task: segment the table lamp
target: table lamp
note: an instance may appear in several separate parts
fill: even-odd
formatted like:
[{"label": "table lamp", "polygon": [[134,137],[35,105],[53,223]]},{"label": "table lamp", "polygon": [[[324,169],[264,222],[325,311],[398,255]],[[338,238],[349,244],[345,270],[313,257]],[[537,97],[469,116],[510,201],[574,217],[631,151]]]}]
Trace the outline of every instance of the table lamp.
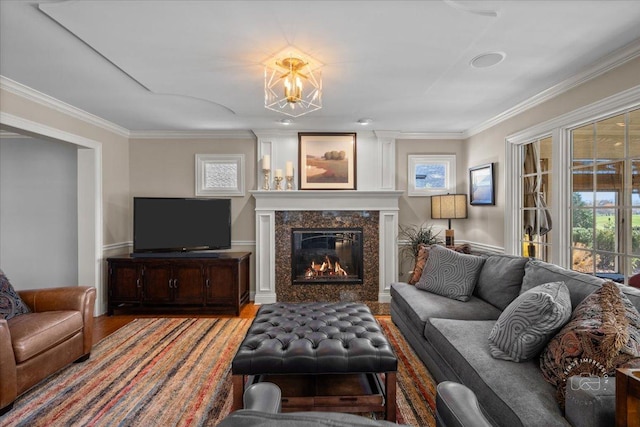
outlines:
[{"label": "table lamp", "polygon": [[432,219],[448,219],[448,228],[445,232],[445,238],[446,246],[454,246],[454,231],[451,227],[451,219],[467,219],[467,194],[447,194],[443,195],[431,196],[431,215]]}]

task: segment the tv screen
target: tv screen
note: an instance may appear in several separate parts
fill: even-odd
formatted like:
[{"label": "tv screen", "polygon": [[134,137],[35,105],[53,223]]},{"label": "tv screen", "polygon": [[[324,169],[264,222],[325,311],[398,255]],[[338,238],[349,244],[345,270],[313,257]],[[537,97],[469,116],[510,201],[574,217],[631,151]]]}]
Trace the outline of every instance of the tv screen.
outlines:
[{"label": "tv screen", "polygon": [[227,249],[231,248],[231,199],[158,198],[134,197],[134,253],[155,252],[179,252],[204,250]]}]

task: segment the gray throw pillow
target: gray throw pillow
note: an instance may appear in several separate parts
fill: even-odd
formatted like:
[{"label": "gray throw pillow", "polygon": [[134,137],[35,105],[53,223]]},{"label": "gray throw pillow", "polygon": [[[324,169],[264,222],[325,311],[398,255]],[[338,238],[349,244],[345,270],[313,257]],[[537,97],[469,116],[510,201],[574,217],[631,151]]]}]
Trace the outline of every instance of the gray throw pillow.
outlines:
[{"label": "gray throw pillow", "polygon": [[436,245],[432,247],[424,269],[421,278],[415,286],[419,289],[427,291],[453,299],[461,301],[468,301],[475,287],[479,273],[485,261],[485,258],[473,255],[459,253],[441,246]]},{"label": "gray throw pillow", "polygon": [[22,300],[18,294],[14,289],[2,270],[0,270],[0,316],[5,319],[8,320],[18,315],[29,313],[30,311],[27,305]]},{"label": "gray throw pillow", "polygon": [[501,314],[489,335],[489,343],[490,353],[494,358],[519,362],[527,360],[537,356],[542,351],[549,340],[569,321],[572,310],[569,291],[564,282],[553,282],[540,285],[529,290],[517,297]]}]

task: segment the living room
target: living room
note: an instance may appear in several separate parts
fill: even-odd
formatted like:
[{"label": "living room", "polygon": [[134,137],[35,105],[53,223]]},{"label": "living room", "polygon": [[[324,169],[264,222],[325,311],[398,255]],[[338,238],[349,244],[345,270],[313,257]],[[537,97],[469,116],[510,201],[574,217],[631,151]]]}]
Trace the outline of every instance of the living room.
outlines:
[{"label": "living room", "polygon": [[[469,169],[490,163],[494,166],[495,204],[467,206],[467,219],[452,219],[456,243],[467,243],[477,251],[525,256],[518,201],[520,172],[517,162],[521,144],[559,134],[579,123],[626,114],[635,125],[640,97],[640,48],[635,23],[640,12],[631,2],[616,2],[626,20],[600,40],[576,41],[574,60],[546,75],[548,85],[538,85],[535,93],[511,80],[511,97],[492,102],[492,85],[468,107],[476,114],[485,108],[494,112],[466,125],[456,123],[458,113],[448,110],[448,122],[420,128],[387,127],[376,114],[363,113],[326,126],[314,120],[314,115],[332,118],[331,83],[340,88],[337,61],[318,56],[326,64],[323,109],[297,118],[288,126],[276,122],[286,115],[267,111],[268,121],[252,127],[226,128],[207,124],[206,117],[222,116],[221,108],[192,98],[189,92],[162,106],[165,99],[174,97],[162,89],[143,92],[160,101],[149,104],[140,123],[132,126],[128,117],[116,122],[107,118],[112,104],[93,111],[80,107],[85,98],[61,88],[47,91],[45,83],[31,84],[45,69],[34,67],[38,57],[47,58],[46,51],[64,47],[95,69],[131,88],[137,84],[96,47],[76,34],[88,29],[65,30],[52,16],[77,24],[77,16],[59,17],[54,3],[42,3],[48,13],[3,3],[0,73],[0,206],[0,264],[18,290],[80,284],[97,287],[95,316],[107,312],[107,257],[129,254],[133,249],[133,197],[196,197],[196,155],[242,155],[244,194],[230,197],[232,217],[232,252],[250,252],[250,299],[254,302],[257,294],[268,298],[274,285],[258,273],[262,267],[256,255],[265,249],[257,246],[260,237],[255,212],[263,182],[262,159],[270,154],[272,173],[293,162],[296,194],[302,193],[298,176],[299,131],[357,133],[357,156],[354,198],[365,198],[368,192],[397,192],[397,213],[390,219],[392,226],[431,225],[443,237],[449,221],[431,218],[431,197],[408,195],[411,183],[408,156],[455,155],[455,182],[450,192],[469,194]],[[545,240],[537,235],[537,247],[550,247],[547,261],[571,268],[571,241],[566,232],[571,216],[551,205],[554,226]],[[405,280],[414,265],[400,256],[400,248],[407,243],[399,239],[386,267],[378,276],[380,294],[389,295],[388,286],[392,280]],[[20,23],[41,27],[40,39],[26,41],[32,59],[16,65],[15,41]],[[552,165],[554,191],[571,188],[566,169],[572,159],[558,147]],[[53,67],[49,82],[64,81],[66,89],[89,78],[58,63],[39,66]],[[262,67],[253,67],[253,85],[262,85],[264,79]],[[492,19],[463,10],[453,8],[468,19]],[[261,88],[245,101],[252,99],[263,109]],[[315,53],[318,47],[293,44],[304,52]],[[432,110],[411,111],[412,117],[431,115]],[[464,51],[466,63],[481,52]],[[636,259],[638,254],[627,249],[621,256]],[[358,119],[371,116],[373,123],[358,125]],[[48,33],[56,43],[64,41],[64,46],[45,43]],[[620,271],[627,283],[632,270]],[[486,1],[481,10],[499,7]],[[38,253],[38,268],[33,268],[34,253]],[[280,39],[274,54],[286,43]],[[407,97],[400,91],[395,103]],[[464,121],[464,108],[459,110],[460,122]],[[376,69],[372,59],[366,69]],[[469,7],[468,2],[449,2]],[[507,60],[519,54],[508,52]]]}]

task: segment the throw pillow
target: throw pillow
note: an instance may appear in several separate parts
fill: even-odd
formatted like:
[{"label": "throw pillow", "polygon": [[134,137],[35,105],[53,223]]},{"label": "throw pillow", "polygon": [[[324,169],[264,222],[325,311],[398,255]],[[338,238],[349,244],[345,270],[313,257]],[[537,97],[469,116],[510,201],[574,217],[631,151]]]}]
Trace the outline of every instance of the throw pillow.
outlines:
[{"label": "throw pillow", "polygon": [[419,281],[423,271],[424,267],[429,256],[430,245],[420,244],[414,268],[411,276],[408,281],[409,284],[415,285]]},{"label": "throw pillow", "polygon": [[571,315],[571,304],[569,290],[563,282],[553,282],[540,285],[518,296],[503,312],[490,332],[489,339],[490,354],[494,358],[519,362],[527,360],[539,355],[551,337],[556,334],[569,319]]},{"label": "throw pillow", "polygon": [[468,301],[475,287],[479,273],[485,261],[485,258],[478,256],[459,253],[441,246],[436,245],[431,247],[427,261],[421,277],[415,286],[420,289],[424,290],[453,299],[461,301]]},{"label": "throw pillow", "polygon": [[30,311],[27,305],[22,300],[15,290],[2,270],[0,270],[0,315],[7,320],[18,315],[29,313]]},{"label": "throw pillow", "polygon": [[544,378],[557,388],[557,400],[564,407],[565,388],[567,379],[574,375],[588,374],[600,376],[614,376],[616,367],[640,367],[640,313],[615,283],[607,282],[582,301],[575,309],[570,320],[548,344],[540,356],[540,365]]}]

